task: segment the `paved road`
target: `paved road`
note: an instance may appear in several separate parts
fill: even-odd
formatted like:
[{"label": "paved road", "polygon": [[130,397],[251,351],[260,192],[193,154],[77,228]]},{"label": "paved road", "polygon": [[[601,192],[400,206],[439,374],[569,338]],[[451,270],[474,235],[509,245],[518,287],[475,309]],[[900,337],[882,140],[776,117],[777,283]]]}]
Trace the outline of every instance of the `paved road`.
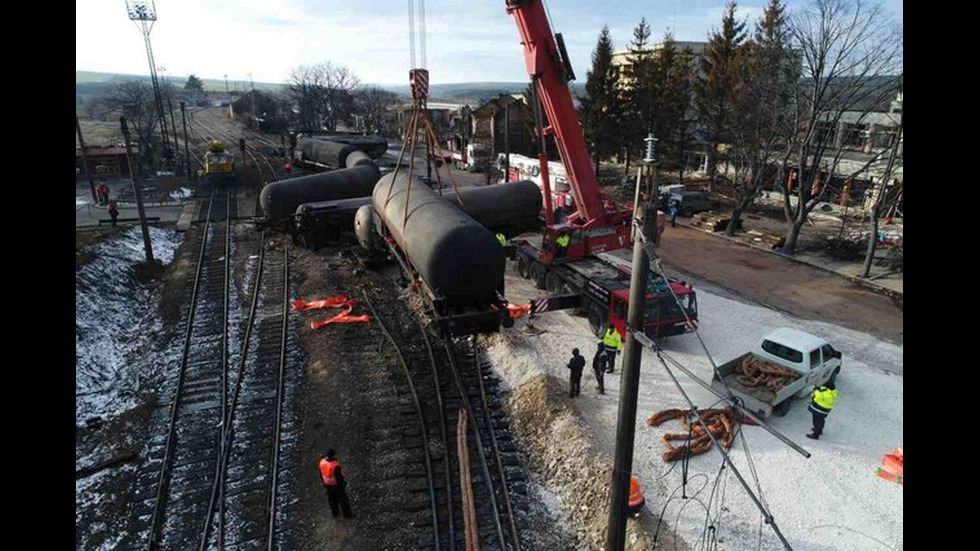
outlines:
[{"label": "paved road", "polygon": [[822,321],[869,333],[889,342],[904,345],[903,305],[888,297],[880,295],[835,275],[764,252],[735,244],[700,231],[681,227],[673,228],[667,227],[660,249],[668,265],[735,292],[753,301],[808,319]]}]

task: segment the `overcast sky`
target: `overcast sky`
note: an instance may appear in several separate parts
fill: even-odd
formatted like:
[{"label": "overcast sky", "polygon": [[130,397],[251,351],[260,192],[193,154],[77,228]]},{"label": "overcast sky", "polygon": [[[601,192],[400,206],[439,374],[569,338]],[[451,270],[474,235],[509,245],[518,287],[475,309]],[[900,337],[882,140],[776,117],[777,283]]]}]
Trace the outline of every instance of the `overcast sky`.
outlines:
[{"label": "overcast sky", "polygon": [[[157,65],[172,75],[196,74],[202,77],[245,81],[249,72],[257,82],[283,82],[293,66],[327,61],[348,66],[366,83],[406,84],[409,65],[407,0],[156,0],[159,20],[151,33]],[[523,81],[527,79],[515,24],[504,10],[505,0],[427,0],[428,64],[434,83],[498,81]],[[725,0],[548,0],[556,31],[564,34],[576,72],[584,78],[599,30],[608,22],[617,48],[626,47],[636,22],[646,16],[658,41],[668,29],[673,31],[677,40],[704,41],[712,28],[718,27]],[[125,0],[76,0],[76,70],[147,74],[148,66],[140,34],[126,14]],[[741,16],[754,22],[768,0],[746,0],[739,3]],[[896,18],[903,17],[903,0],[884,0]],[[804,0],[789,0],[791,8]]]}]

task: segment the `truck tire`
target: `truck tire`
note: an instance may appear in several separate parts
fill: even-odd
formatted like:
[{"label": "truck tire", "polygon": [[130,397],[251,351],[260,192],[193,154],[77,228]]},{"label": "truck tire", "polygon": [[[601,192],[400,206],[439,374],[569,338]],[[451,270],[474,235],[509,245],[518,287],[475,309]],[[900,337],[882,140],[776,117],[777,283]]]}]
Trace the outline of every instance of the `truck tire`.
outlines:
[{"label": "truck tire", "polygon": [[794,398],[790,397],[774,407],[773,412],[776,416],[780,417],[784,417],[789,411],[793,402]]},{"label": "truck tire", "polygon": [[537,262],[533,262],[530,268],[531,278],[535,283],[535,287],[540,290],[545,289],[546,269],[543,265]]},{"label": "truck tire", "polygon": [[551,296],[556,296],[562,294],[564,283],[560,277],[554,272],[549,272],[545,277],[545,287],[550,297]]},{"label": "truck tire", "polygon": [[517,273],[524,279],[529,279],[531,275],[530,264],[531,266],[531,261],[528,256],[522,253],[518,253],[516,264]]},{"label": "truck tire", "polygon": [[592,331],[597,338],[601,338],[605,330],[605,320],[601,313],[595,308],[590,308],[589,311],[588,318]]}]

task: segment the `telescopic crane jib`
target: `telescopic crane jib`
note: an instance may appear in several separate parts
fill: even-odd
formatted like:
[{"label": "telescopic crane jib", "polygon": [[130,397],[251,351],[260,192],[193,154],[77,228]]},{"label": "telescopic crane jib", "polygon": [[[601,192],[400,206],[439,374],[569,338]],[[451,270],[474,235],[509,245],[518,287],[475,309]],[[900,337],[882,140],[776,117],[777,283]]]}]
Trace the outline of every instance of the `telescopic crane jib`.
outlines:
[{"label": "telescopic crane jib", "polygon": [[[536,120],[540,146],[541,176],[544,188],[546,217],[545,245],[541,250],[541,261],[550,262],[554,257],[554,242],[563,233],[572,234],[574,244],[568,248],[565,258],[575,258],[626,247],[630,242],[632,207],[618,205],[606,200],[602,196],[568,85],[575,77],[561,34],[554,34],[542,0],[505,0],[508,13],[513,16],[519,31],[527,69],[534,86]],[[547,159],[545,139],[548,135],[553,138],[565,169],[578,211],[562,223],[556,225],[552,211],[550,185],[547,174]],[[541,109],[547,117],[547,126],[542,122]]]}]

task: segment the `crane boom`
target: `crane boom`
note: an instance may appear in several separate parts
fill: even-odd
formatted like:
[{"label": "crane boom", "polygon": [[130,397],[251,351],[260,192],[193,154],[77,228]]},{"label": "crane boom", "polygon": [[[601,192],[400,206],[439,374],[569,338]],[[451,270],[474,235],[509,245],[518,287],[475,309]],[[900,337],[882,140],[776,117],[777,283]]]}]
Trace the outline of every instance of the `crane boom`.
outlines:
[{"label": "crane boom", "polygon": [[574,77],[559,34],[557,41],[550,24],[542,0],[506,0],[507,12],[513,16],[518,26],[528,72],[535,83],[549,124],[543,133],[554,137],[575,200],[578,213],[578,223],[585,227],[609,227],[611,223],[602,198],[582,129],[579,123],[568,82]]}]

